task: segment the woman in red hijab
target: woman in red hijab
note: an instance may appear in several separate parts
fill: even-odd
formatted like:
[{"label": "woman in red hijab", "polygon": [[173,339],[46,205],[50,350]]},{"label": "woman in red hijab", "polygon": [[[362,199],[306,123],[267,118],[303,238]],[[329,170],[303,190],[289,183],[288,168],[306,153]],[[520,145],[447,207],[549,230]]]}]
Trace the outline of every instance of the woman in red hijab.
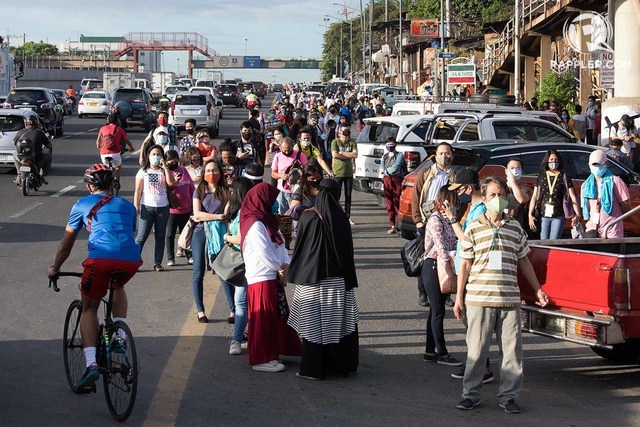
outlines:
[{"label": "woman in red hijab", "polygon": [[297,356],[301,355],[301,342],[295,330],[287,325],[289,311],[283,286],[290,260],[289,256],[284,244],[284,239],[278,229],[278,219],[272,212],[272,207],[279,193],[276,188],[266,183],[259,183],[248,192],[241,206],[240,223],[241,246],[245,265],[245,275],[248,285],[247,293],[249,316],[248,329],[249,333],[248,346],[249,364],[253,365],[253,370],[267,372],[283,371],[285,367],[279,360],[279,355]]}]

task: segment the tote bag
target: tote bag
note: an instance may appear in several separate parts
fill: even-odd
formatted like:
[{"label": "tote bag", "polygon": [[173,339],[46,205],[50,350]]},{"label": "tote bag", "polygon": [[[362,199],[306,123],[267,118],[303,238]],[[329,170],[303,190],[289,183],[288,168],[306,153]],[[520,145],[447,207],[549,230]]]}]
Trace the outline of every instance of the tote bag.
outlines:
[{"label": "tote bag", "polygon": [[191,247],[191,243],[193,232],[195,226],[195,222],[190,219],[186,224],[183,229],[179,237],[178,242],[178,246],[185,249],[189,249]]},{"label": "tote bag", "polygon": [[455,250],[453,253],[454,255],[448,254],[447,260],[439,258],[437,260],[437,271],[440,288],[442,294],[455,294],[457,291],[457,276],[455,272],[455,268],[454,264]]},{"label": "tote bag", "polygon": [[235,286],[241,286],[245,276],[245,264],[240,251],[231,245],[226,244],[220,251],[213,262],[212,267],[216,274],[222,279]]}]

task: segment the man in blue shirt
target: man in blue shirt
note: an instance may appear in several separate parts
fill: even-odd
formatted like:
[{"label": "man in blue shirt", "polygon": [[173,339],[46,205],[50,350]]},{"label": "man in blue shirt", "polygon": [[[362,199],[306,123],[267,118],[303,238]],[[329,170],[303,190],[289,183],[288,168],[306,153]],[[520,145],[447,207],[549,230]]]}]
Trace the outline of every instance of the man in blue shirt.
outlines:
[{"label": "man in blue shirt", "polygon": [[[80,230],[85,226],[89,232],[88,245],[88,257],[83,263],[84,268],[80,288],[82,296],[82,311],[80,326],[87,368],[83,376],[75,386],[80,389],[90,386],[100,377],[96,360],[96,343],[98,331],[97,310],[101,300],[106,295],[110,282],[114,289],[112,312],[114,321],[126,322],[127,308],[127,297],[123,287],[136,273],[142,264],[139,245],[135,244],[136,209],[132,203],[118,196],[110,196],[115,174],[111,169],[102,164],[96,164],[85,171],[84,180],[90,195],[79,200],[72,208],[67,226],[53,263],[47,272],[48,278],[55,278],[70,254]],[[125,273],[112,282],[111,275],[115,270]]]}]

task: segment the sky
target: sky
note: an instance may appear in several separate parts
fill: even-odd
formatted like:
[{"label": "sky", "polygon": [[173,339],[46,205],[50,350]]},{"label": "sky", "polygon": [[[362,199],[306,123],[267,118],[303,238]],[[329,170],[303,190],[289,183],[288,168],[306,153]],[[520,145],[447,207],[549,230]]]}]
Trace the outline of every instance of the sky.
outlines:
[{"label": "sky", "polygon": [[[223,0],[135,0],[131,1],[115,0],[106,1],[88,0],[29,0],[28,11],[17,1],[6,1],[1,8],[5,28],[0,28],[0,34],[10,36],[12,45],[21,45],[23,32],[27,41],[47,41],[58,46],[66,40],[78,40],[80,34],[87,36],[122,36],[129,32],[196,32],[209,39],[209,47],[225,55],[241,56],[245,55],[245,37],[247,55],[268,58],[321,58],[326,15],[332,16],[328,24],[343,18],[338,12],[343,8],[332,3],[340,3],[352,8],[359,8],[359,0],[243,0],[239,1]],[[237,78],[249,78],[262,80],[266,82],[305,81],[319,81],[320,70],[256,70],[246,71],[236,69],[225,72],[225,79]],[[165,52],[165,70],[177,72],[179,63],[184,74],[187,57],[187,52]]]}]

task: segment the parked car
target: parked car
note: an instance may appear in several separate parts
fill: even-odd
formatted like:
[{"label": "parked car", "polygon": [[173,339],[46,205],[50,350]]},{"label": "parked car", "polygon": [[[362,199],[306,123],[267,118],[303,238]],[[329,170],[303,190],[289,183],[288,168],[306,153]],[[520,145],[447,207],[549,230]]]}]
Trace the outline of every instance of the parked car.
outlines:
[{"label": "parked car", "polygon": [[[7,171],[13,169],[15,165],[14,160],[14,155],[16,152],[16,148],[14,144],[14,139],[17,133],[26,127],[26,118],[33,114],[30,110],[8,109],[0,109],[0,170]],[[39,117],[37,127],[47,132],[43,122]],[[46,135],[51,138],[49,134]]]},{"label": "parked car", "polygon": [[155,116],[151,109],[151,99],[148,91],[144,89],[134,88],[119,88],[114,93],[111,103],[111,109],[116,108],[120,110],[121,115],[124,120],[123,127],[129,127],[133,125],[142,126],[146,132],[150,132],[151,126],[155,120]]},{"label": "parked car", "polygon": [[62,106],[65,115],[71,115],[73,110],[73,102],[64,90],[58,89],[52,89],[53,92],[56,98],[57,103]]},{"label": "parked car", "polygon": [[176,93],[181,92],[187,92],[189,91],[189,87],[185,85],[168,85],[165,89],[164,94],[172,101],[175,97]]},{"label": "parked car", "polygon": [[[590,174],[588,159],[591,152],[600,148],[583,144],[556,142],[506,141],[478,141],[454,145],[453,169],[458,170],[468,167],[478,172],[481,179],[490,176],[505,177],[507,162],[513,158],[518,158],[522,161],[523,167],[521,182],[533,188],[536,184],[542,160],[549,149],[557,150],[563,157],[567,174],[572,178],[574,187],[579,191],[580,187]],[[411,203],[416,175],[432,165],[436,146],[427,146],[428,156],[416,170],[405,177],[402,186],[399,211],[396,225],[402,237],[409,239],[415,237],[415,225],[412,218]],[[609,158],[609,169],[613,174],[621,177],[629,187],[632,208],[640,204],[640,176],[617,161]],[[628,219],[624,222],[625,234],[640,235],[640,214]],[[566,228],[570,227],[569,219]]]},{"label": "parked car", "polygon": [[216,107],[214,98],[208,93],[199,93],[178,93],[172,102],[169,112],[169,123],[175,126],[179,133],[184,127],[185,120],[190,119],[196,120],[196,127],[208,127],[212,131],[211,138],[218,137],[220,124],[219,121],[219,111]]},{"label": "parked car", "polygon": [[239,90],[237,84],[232,84],[226,83],[217,86],[218,91],[222,97],[224,105],[234,105],[237,107],[243,106],[243,97]]},{"label": "parked car", "polygon": [[379,89],[378,90],[379,94],[382,100],[386,102],[387,106],[393,108],[397,100],[402,100],[407,94],[406,88],[394,87],[384,87]]},{"label": "parked car", "polygon": [[87,92],[83,95],[78,104],[78,117],[83,118],[89,115],[94,115],[107,116],[110,112],[112,100],[107,91],[93,91]]},{"label": "parked car", "polygon": [[39,87],[25,87],[23,88],[17,88],[11,91],[3,104],[3,108],[14,109],[26,109],[36,112],[43,120],[45,127],[50,134],[61,137],[64,133],[64,112],[62,106],[58,104],[54,94],[50,89]]},{"label": "parked car", "polygon": [[266,97],[267,91],[267,85],[264,83],[260,81],[254,81],[252,82],[253,84],[255,89],[255,93],[259,98],[263,99]]}]

